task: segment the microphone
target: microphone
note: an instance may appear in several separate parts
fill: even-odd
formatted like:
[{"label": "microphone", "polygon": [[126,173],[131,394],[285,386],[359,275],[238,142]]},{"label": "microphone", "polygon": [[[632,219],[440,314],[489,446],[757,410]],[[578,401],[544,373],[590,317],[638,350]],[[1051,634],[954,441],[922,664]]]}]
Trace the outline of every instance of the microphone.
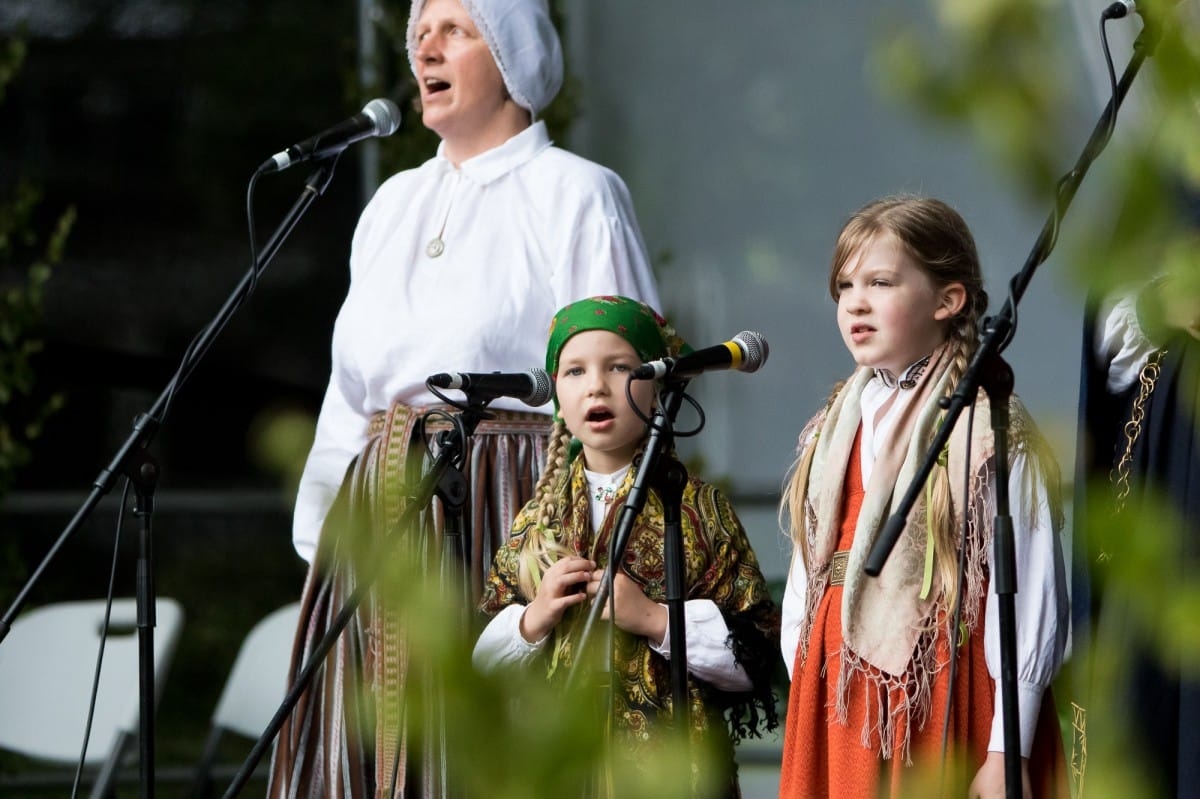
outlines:
[{"label": "microphone", "polygon": [[445,389],[459,389],[480,399],[493,399],[499,397],[511,397],[533,407],[540,407],[550,400],[553,394],[553,388],[548,372],[539,368],[533,368],[521,373],[440,373],[432,375],[427,379],[427,385]]},{"label": "microphone", "polygon": [[390,136],[398,129],[401,119],[400,109],[393,101],[383,98],[377,98],[367,103],[361,112],[319,134],[279,152],[263,163],[257,170],[258,175],[284,170],[294,164],[313,159],[320,159],[339,153],[350,145],[365,138]]},{"label": "microphone", "polygon": [[1181,0],[1168,0],[1159,4],[1157,9],[1153,8],[1153,4],[1144,1],[1139,3],[1135,0],[1118,0],[1110,5],[1103,11],[1101,16],[1102,20],[1120,19],[1134,12],[1142,17],[1144,23],[1149,23],[1153,18],[1158,16],[1155,12],[1161,12],[1169,6],[1178,5]]},{"label": "microphone", "polygon": [[766,339],[759,333],[752,331],[742,331],[729,341],[675,358],[666,358],[643,364],[632,371],[632,379],[657,379],[665,377],[689,378],[710,370],[734,369],[745,372],[754,372],[767,360],[769,349]]},{"label": "microphone", "polygon": [[1103,11],[1101,18],[1106,20],[1113,19],[1120,19],[1137,10],[1135,0],[1120,0],[1114,2]]}]

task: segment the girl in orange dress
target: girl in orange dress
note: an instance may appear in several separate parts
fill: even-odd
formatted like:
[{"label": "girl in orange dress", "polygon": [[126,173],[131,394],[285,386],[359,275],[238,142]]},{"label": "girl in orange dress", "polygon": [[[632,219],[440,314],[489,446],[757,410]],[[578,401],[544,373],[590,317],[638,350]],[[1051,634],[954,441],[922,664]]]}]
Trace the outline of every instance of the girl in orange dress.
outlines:
[{"label": "girl in orange dress", "polygon": [[[953,393],[975,350],[987,300],[974,241],[961,216],[940,200],[895,196],[873,202],[854,214],[838,236],[829,284],[841,334],[858,367],[800,433],[800,454],[784,497],[783,514],[796,547],[783,602],[782,652],[791,677],[781,777],[781,797],[1005,797],[1003,720],[999,678],[998,602],[990,579],[995,487],[995,449],[985,391],[961,416],[879,577],[867,577],[862,566],[885,522],[915,477],[943,414],[938,400]],[[1022,792],[1026,798],[1066,794],[1063,749],[1049,686],[1063,659],[1068,624],[1057,466],[1020,401],[1013,397],[1010,410],[1010,492],[1019,590],[1015,596]]]}]

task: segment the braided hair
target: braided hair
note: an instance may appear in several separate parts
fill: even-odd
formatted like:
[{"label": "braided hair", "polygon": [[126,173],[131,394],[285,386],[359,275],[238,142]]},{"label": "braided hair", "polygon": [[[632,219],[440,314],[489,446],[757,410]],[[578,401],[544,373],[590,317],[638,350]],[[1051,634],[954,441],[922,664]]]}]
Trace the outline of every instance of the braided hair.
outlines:
[{"label": "braided hair", "polygon": [[558,507],[558,499],[562,494],[559,485],[568,478],[569,452],[573,436],[560,418],[556,417],[551,430],[548,444],[546,465],[534,489],[535,521],[525,532],[520,552],[518,575],[518,584],[524,596],[530,599],[536,596],[542,574],[556,561],[571,552],[558,541],[554,533],[558,518],[564,509]]}]

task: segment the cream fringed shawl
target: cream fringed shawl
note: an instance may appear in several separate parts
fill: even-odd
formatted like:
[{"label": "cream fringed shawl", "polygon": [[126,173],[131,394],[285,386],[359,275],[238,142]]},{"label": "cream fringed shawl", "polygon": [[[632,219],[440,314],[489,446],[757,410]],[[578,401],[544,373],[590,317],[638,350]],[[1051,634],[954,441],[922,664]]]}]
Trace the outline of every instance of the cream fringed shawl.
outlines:
[{"label": "cream fringed shawl", "polygon": [[[868,554],[920,468],[943,413],[937,402],[949,385],[948,362],[944,349],[935,352],[918,386],[900,392],[895,401],[904,403],[886,440],[879,441],[848,558],[841,611],[843,635],[836,710],[839,720],[846,721],[849,680],[863,678],[871,685],[877,711],[867,714],[874,729],[863,729],[864,743],[878,732],[883,757],[891,757],[896,723],[907,725],[900,740],[908,742],[913,725],[923,727],[929,711],[933,679],[945,664],[935,658],[941,588],[935,576],[932,588],[923,599],[927,547],[932,546],[926,524],[925,490],[909,513],[906,526],[877,579],[862,571]],[[800,637],[801,664],[807,660],[812,619],[829,582],[830,566],[839,535],[844,483],[851,450],[861,424],[861,394],[875,372],[860,367],[838,391],[827,407],[809,422],[800,438],[804,448],[815,447],[808,472],[799,476],[806,482],[807,606]],[[949,441],[947,465],[955,529],[962,530],[963,510],[967,508],[966,571],[962,594],[963,620],[970,634],[980,627],[980,611],[987,586],[987,548],[991,543],[994,512],[990,490],[994,469],[994,440],[986,395],[981,391],[975,404],[970,446],[968,450],[969,407],[960,416]],[[1034,454],[1037,435],[1018,400],[1011,400],[1011,447]],[[964,502],[964,469],[971,475]],[[895,702],[896,691],[902,692],[903,702]]]}]

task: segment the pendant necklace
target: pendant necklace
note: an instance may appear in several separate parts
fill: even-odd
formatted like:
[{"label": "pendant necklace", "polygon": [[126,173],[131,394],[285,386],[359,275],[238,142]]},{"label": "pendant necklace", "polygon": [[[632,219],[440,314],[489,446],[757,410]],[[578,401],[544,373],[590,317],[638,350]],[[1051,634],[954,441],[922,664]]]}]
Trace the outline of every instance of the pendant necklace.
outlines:
[{"label": "pendant necklace", "polygon": [[436,236],[429,241],[425,249],[427,255],[431,258],[436,258],[443,254],[446,246],[443,237],[454,197],[454,192],[457,187],[459,177],[456,173],[454,185],[451,188],[449,197],[447,201],[447,205],[441,226]]}]

